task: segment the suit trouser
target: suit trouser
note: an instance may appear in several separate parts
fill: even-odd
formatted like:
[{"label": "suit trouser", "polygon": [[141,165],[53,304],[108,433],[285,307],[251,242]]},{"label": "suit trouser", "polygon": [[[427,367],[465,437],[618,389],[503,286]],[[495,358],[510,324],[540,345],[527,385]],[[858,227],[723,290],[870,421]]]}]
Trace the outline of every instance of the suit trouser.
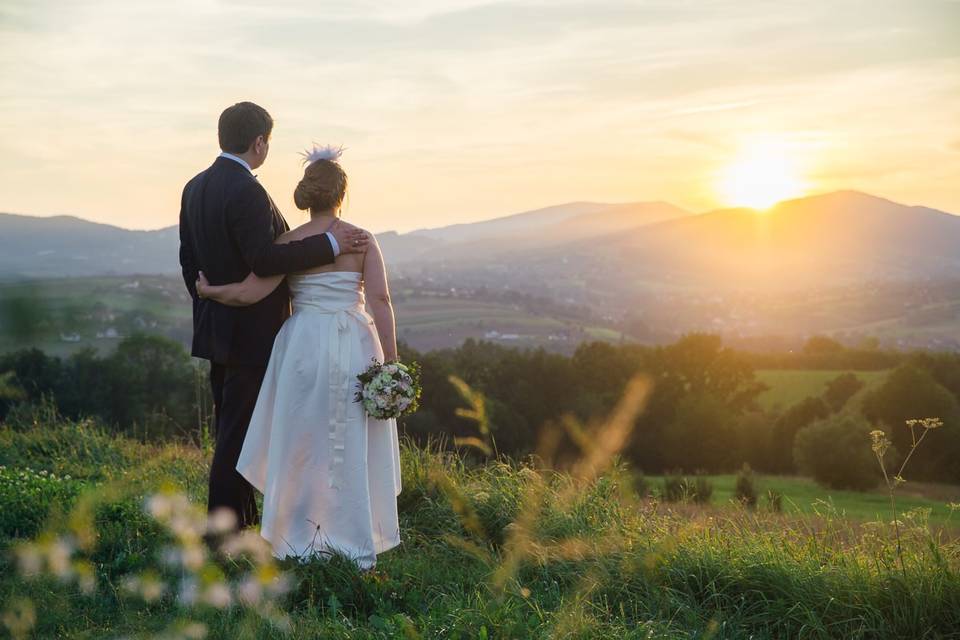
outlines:
[{"label": "suit trouser", "polygon": [[235,511],[239,528],[261,523],[255,499],[255,488],[235,469],[237,464],[249,423],[265,373],[266,367],[248,366],[234,366],[211,363],[210,378],[214,401],[215,447],[209,478],[208,501],[208,513],[223,505]]}]

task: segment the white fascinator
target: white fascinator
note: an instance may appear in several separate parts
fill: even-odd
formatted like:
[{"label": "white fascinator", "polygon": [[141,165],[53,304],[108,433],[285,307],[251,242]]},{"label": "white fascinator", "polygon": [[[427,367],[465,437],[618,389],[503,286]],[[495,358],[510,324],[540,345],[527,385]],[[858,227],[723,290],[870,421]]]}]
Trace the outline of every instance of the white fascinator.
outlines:
[{"label": "white fascinator", "polygon": [[314,143],[312,150],[306,150],[300,154],[303,158],[303,164],[307,165],[320,160],[328,160],[336,163],[342,155],[344,148],[342,145],[337,147],[330,145],[320,146]]}]

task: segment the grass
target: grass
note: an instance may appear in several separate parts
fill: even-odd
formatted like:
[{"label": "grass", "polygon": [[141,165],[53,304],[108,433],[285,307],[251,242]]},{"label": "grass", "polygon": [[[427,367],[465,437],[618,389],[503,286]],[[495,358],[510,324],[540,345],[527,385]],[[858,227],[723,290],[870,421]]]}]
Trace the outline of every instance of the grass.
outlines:
[{"label": "grass", "polygon": [[[813,519],[794,514],[777,515],[730,506],[671,510],[637,497],[627,470],[613,457],[606,466],[581,466],[566,474],[506,459],[472,466],[462,456],[402,443],[403,490],[399,497],[402,545],[378,557],[377,572],[362,575],[345,559],[281,565],[295,580],[280,604],[289,617],[289,632],[281,632],[245,609],[179,605],[169,593],[151,602],[122,595],[126,577],[153,570],[156,555],[170,538],[140,507],[143,498],[169,482],[201,505],[209,453],[185,444],[149,445],[114,436],[91,424],[59,423],[17,428],[0,425],[0,464],[68,475],[85,485],[80,494],[65,493],[54,503],[27,485],[0,484],[7,500],[17,498],[25,522],[43,521],[50,536],[74,525],[64,514],[98,494],[90,525],[98,535],[88,555],[97,579],[94,594],[52,577],[21,578],[9,552],[21,538],[0,537],[0,605],[9,624],[17,607],[36,616],[33,638],[149,637],[188,621],[202,624],[209,638],[960,638],[960,545],[934,536],[920,519],[905,522],[906,576],[895,567],[891,531],[882,523],[853,530],[837,510]],[[815,488],[795,479],[762,478],[761,487],[779,488],[796,503],[815,498]],[[731,490],[729,476],[716,477],[715,505]],[[244,569],[228,560],[215,573],[232,577]],[[855,496],[834,496],[834,503],[852,508]],[[5,526],[15,516],[2,512]]]},{"label": "grass", "polygon": [[[762,393],[757,399],[762,408],[770,410],[778,407],[784,409],[801,401],[810,396],[820,396],[825,390],[827,383],[846,372],[830,370],[791,370],[770,369],[756,371],[756,378],[770,388]],[[851,371],[866,384],[857,395],[861,395],[866,391],[882,384],[889,372],[885,370],[879,371]]]},{"label": "grass", "polygon": [[[882,521],[890,518],[889,496],[884,488],[879,485],[873,491],[861,492],[830,489],[820,486],[810,478],[754,474],[762,506],[765,501],[764,496],[768,490],[775,491],[783,495],[783,509],[785,514],[816,515],[827,513],[842,518],[862,522]],[[960,527],[960,517],[951,517],[950,502],[960,502],[960,486],[914,482],[909,482],[900,488],[901,495],[897,501],[905,510],[930,509],[929,522],[934,525],[950,524]],[[724,506],[734,499],[735,474],[702,476],[713,484],[712,504]],[[647,479],[653,489],[661,487],[662,477],[650,475]]]}]

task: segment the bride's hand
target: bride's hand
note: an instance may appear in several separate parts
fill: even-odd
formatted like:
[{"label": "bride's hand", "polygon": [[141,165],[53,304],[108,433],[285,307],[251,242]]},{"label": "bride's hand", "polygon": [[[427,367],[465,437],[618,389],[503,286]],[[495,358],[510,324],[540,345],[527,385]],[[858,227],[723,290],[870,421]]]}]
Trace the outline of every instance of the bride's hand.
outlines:
[{"label": "bride's hand", "polygon": [[202,271],[198,271],[198,277],[195,284],[195,288],[197,292],[198,297],[202,298],[206,298],[206,295],[208,292],[209,283]]}]

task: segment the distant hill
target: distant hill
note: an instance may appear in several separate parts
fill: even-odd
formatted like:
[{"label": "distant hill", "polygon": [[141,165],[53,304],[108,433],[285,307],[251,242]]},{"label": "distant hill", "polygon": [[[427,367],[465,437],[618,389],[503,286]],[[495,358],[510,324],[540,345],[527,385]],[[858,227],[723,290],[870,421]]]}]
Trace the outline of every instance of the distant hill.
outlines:
[{"label": "distant hill", "polygon": [[378,239],[388,259],[397,262],[444,259],[463,260],[479,259],[485,260],[514,253],[535,251],[577,240],[592,238],[608,233],[636,228],[647,224],[689,216],[689,212],[664,202],[614,204],[591,202],[573,202],[478,222],[453,225],[430,229],[419,229],[403,235],[392,233],[378,235]]},{"label": "distant hill", "polygon": [[[44,218],[0,213],[0,277],[45,277],[142,274],[165,274],[178,272],[178,231],[175,226],[153,231],[133,231],[67,216]],[[590,236],[690,214],[665,203],[616,204],[577,202],[475,223],[453,225],[401,234],[391,231],[378,234],[378,240],[388,260],[393,263],[419,260],[443,247],[456,255],[466,246],[491,239],[497,239],[492,244],[504,251],[519,248],[529,250],[558,244],[576,237]],[[489,255],[485,245],[476,248],[481,256]],[[562,226],[566,220],[573,220],[573,226]]]},{"label": "distant hill", "polygon": [[863,193],[842,191],[781,202],[765,213],[746,209],[720,210],[645,227],[636,233],[610,235],[607,244],[626,274],[669,273],[676,281],[731,288],[793,289],[856,282],[933,279],[960,276],[960,217],[925,207],[907,206]]},{"label": "distant hill", "polygon": [[94,223],[71,216],[35,217],[0,213],[0,277],[6,278],[177,273],[179,269],[177,252],[178,234],[176,226],[154,231],[133,231],[109,225]]},{"label": "distant hill", "polygon": [[[409,272],[435,269],[440,262],[446,275],[477,274],[474,284],[500,286],[526,283],[561,288],[587,286],[621,292],[653,285],[704,288],[789,288],[864,281],[932,279],[960,276],[960,217],[929,208],[909,206],[855,191],[841,191],[782,202],[766,212],[730,208],[695,215],[664,202],[614,204],[574,202],[479,222],[404,233],[386,232],[377,235],[389,262]],[[0,277],[40,277],[177,273],[177,227],[150,231],[132,231],[66,216],[45,218],[0,214]]]},{"label": "distant hill", "polygon": [[519,213],[477,222],[457,224],[436,228],[415,230],[409,235],[424,236],[449,242],[474,240],[479,237],[497,236],[529,230],[557,223],[573,217],[597,212],[615,205],[592,202],[572,202]]}]

